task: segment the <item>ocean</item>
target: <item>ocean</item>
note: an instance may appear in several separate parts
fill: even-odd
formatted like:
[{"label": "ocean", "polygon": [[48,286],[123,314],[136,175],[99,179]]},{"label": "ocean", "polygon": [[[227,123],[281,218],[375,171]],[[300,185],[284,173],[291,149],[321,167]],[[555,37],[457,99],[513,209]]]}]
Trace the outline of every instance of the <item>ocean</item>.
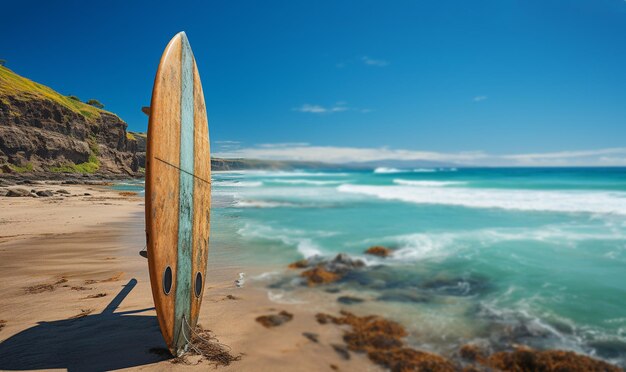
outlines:
[{"label": "ocean", "polygon": [[[572,350],[626,366],[626,168],[440,168],[404,169],[380,168],[373,170],[299,171],[248,171],[214,172],[211,247],[210,255],[226,255],[242,267],[263,267],[263,274],[250,277],[250,284],[264,287],[275,302],[309,303],[328,296],[357,298],[344,306],[362,313],[380,314],[400,322],[410,330],[409,342],[422,349],[449,355],[460,345],[471,342],[496,350],[518,344],[539,348]],[[365,261],[367,266],[332,285],[312,289],[302,285],[294,271],[286,268],[289,263],[309,256],[333,257],[340,252]],[[394,249],[392,257],[382,258],[365,255],[364,250],[378,244]]]}]

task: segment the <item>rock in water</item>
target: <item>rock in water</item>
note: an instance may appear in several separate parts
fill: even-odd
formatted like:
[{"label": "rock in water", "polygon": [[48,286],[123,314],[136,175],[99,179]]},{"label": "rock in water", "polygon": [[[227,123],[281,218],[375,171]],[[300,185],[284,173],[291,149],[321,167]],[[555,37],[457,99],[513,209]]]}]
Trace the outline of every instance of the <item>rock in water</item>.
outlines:
[{"label": "rock in water", "polygon": [[392,250],[388,248],[381,246],[373,246],[369,248],[363,253],[367,254],[382,257],[387,257],[392,254]]}]

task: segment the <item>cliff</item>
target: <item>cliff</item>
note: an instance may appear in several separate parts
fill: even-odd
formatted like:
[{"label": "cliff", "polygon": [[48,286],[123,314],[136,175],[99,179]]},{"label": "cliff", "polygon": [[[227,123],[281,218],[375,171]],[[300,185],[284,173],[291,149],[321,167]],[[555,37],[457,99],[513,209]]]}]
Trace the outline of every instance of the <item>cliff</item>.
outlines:
[{"label": "cliff", "polygon": [[[0,65],[0,173],[63,173],[96,174],[104,176],[140,176],[145,156],[139,149],[142,145],[138,135],[127,132],[127,124],[115,114],[81,102],[75,97],[63,95],[46,86],[39,84],[21,76]],[[142,143],[145,151],[145,135]]]}]

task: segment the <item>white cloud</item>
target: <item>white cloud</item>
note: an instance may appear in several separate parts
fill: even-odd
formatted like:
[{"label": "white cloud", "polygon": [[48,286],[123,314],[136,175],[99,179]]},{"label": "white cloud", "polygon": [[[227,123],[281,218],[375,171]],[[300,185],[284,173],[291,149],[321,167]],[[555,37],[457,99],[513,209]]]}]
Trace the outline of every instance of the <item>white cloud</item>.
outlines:
[{"label": "white cloud", "polygon": [[488,97],[483,95],[479,96],[475,96],[473,99],[474,102],[480,102],[488,99]]},{"label": "white cloud", "polygon": [[364,56],[360,59],[367,65],[380,67],[384,67],[389,65],[389,62],[385,60],[378,59],[374,59],[367,56]]},{"label": "white cloud", "polygon": [[321,114],[329,112],[328,111],[328,109],[319,105],[305,104],[301,106],[292,110],[302,112],[309,113]]},{"label": "white cloud", "polygon": [[440,153],[434,152],[383,148],[363,148],[328,146],[317,146],[306,144],[266,144],[225,152],[216,153],[215,156],[229,158],[249,158],[279,160],[319,161],[333,163],[360,162],[382,160],[428,160],[458,162],[471,162],[482,158],[486,155],[481,152]]},{"label": "white cloud", "polygon": [[[388,148],[389,147],[369,148],[330,146],[317,146],[306,143],[275,143],[273,144],[263,144],[252,147],[221,151],[216,152],[214,156],[226,158],[249,158],[275,160],[286,160],[317,161],[333,163],[363,162],[385,160],[416,160],[437,161],[476,166],[626,166],[626,148],[617,148],[580,151],[568,151],[545,153],[511,154],[499,155],[486,153],[482,151],[456,152],[451,153]],[[605,155],[619,155],[610,157]]]},{"label": "white cloud", "polygon": [[241,143],[242,142],[237,141],[227,140],[218,140],[220,141],[215,141],[213,142],[215,146],[221,150],[232,149],[236,149],[240,147]]},{"label": "white cloud", "polygon": [[347,106],[347,103],[343,101],[339,101],[333,105],[328,107],[315,104],[310,104],[306,103],[291,110],[305,113],[322,114],[327,114],[347,111],[351,110],[355,110],[361,112],[368,112],[372,110],[367,109],[363,109],[355,108]]},{"label": "white cloud", "polygon": [[540,165],[544,164],[553,165],[565,165],[569,164],[576,165],[582,165],[594,163],[600,165],[608,160],[614,161],[616,158],[605,157],[609,155],[621,154],[626,155],[626,148],[608,148],[606,149],[575,151],[566,151],[546,153],[536,153],[507,155],[503,155],[502,158],[512,160],[521,165]]}]

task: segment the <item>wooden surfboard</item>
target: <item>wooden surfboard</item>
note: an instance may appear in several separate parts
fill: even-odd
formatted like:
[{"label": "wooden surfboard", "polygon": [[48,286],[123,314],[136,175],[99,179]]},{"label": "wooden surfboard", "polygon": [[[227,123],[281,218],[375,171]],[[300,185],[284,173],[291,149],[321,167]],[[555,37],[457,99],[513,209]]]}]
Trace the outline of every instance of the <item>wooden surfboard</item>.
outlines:
[{"label": "wooden surfboard", "polygon": [[185,33],[181,32],[170,41],[162,55],[155,79],[152,95],[147,139],[145,213],[148,261],[153,298],[161,332],[172,355],[180,355],[185,352],[198,318],[206,274],[209,239],[210,201],[211,190],[210,179],[210,153],[207,115],[201,83],[194,57]]}]

